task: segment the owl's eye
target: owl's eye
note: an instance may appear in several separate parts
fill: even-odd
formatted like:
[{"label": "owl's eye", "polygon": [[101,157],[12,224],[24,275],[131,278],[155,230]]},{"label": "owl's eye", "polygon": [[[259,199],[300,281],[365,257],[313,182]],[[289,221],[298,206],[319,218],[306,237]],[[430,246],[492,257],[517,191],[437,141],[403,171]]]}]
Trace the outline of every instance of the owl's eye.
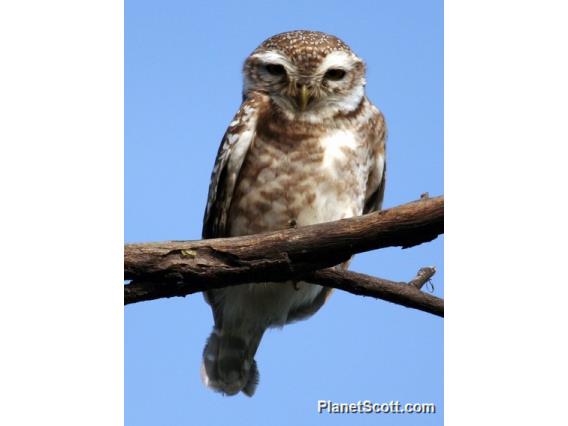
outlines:
[{"label": "owl's eye", "polygon": [[266,64],[265,67],[266,71],[270,74],[274,76],[282,76],[286,74],[285,67],[279,64]]},{"label": "owl's eye", "polygon": [[344,70],[340,69],[329,69],[325,74],[325,78],[329,80],[336,81],[342,80],[346,73]]}]

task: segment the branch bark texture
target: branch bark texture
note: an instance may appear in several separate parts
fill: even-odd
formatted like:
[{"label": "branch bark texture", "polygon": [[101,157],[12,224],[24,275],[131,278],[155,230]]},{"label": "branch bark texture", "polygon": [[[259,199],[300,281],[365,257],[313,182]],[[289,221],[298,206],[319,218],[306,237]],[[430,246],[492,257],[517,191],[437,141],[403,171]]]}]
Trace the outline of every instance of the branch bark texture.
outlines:
[{"label": "branch bark texture", "polygon": [[[406,248],[430,241],[443,233],[444,200],[442,196],[421,200],[363,216],[293,229],[240,237],[191,241],[175,241],[156,243],[126,244],[124,257],[125,279],[133,281],[125,287],[125,304],[166,297],[183,296],[208,289],[259,281],[280,281],[305,277],[312,273],[312,280],[321,279],[321,284],[360,294],[363,287],[353,285],[357,276],[359,280],[368,276],[342,271],[319,270],[331,267],[347,260],[354,254],[371,250],[395,246]],[[418,286],[408,286],[422,295],[434,297],[421,292]],[[400,287],[400,283],[387,282]],[[375,294],[367,294],[388,300]],[[389,300],[408,306],[395,300]]]}]

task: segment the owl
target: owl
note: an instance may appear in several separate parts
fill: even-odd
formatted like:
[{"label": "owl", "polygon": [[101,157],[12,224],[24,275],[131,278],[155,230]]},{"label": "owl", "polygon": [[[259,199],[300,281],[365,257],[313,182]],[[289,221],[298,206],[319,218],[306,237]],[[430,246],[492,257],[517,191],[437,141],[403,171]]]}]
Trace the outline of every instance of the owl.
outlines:
[{"label": "owl", "polygon": [[[385,187],[385,143],[386,129],[383,115],[365,96],[365,64],[345,43],[335,36],[316,31],[293,31],[272,36],[253,51],[244,63],[243,101],[221,142],[212,174],[203,227],[203,238],[232,237],[303,226],[357,216],[380,209]],[[265,330],[310,317],[321,308],[330,295],[331,289],[301,281],[260,282],[207,291],[204,296],[213,311],[214,327],[204,349],[201,375],[205,385],[226,395],[244,394],[251,397],[255,392],[259,378],[255,356]]]}]

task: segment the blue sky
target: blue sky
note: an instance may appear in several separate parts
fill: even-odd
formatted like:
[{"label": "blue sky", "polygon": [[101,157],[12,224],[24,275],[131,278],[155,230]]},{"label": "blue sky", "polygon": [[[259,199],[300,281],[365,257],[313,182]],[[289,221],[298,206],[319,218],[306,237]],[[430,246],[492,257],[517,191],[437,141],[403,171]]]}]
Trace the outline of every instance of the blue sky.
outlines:
[{"label": "blue sky", "polygon": [[[132,242],[199,238],[210,174],[220,139],[241,101],[241,68],[243,60],[265,37],[292,29],[311,29],[333,33],[344,40],[367,62],[367,95],[385,114],[389,131],[387,149],[388,175],[384,206],[389,207],[417,199],[423,191],[435,195],[443,194],[443,5],[441,1],[353,1],[272,2],[268,1],[208,2],[125,0],[125,241]],[[297,425],[338,424],[440,425],[443,417],[443,319],[384,302],[336,291],[330,301],[311,319],[266,334],[256,356],[262,380],[254,397],[224,397],[203,387],[199,375],[201,353],[212,326],[211,312],[200,295],[137,304],[125,307],[125,419],[127,425],[248,424]],[[356,256],[350,269],[394,280],[409,280],[421,266],[436,265],[435,294],[443,297],[443,237],[434,242],[406,250],[390,248]],[[319,398],[343,402],[372,401],[435,402],[437,415],[317,415],[316,405]]]}]

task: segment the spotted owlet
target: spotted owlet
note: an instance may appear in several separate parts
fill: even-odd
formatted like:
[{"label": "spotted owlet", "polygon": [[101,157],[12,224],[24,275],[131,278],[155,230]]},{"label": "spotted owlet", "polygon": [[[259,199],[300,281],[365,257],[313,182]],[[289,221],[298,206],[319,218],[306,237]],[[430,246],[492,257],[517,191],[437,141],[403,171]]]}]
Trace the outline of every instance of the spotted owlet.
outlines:
[{"label": "spotted owlet", "polygon": [[[224,135],[213,170],[203,228],[203,238],[239,236],[313,224],[358,216],[381,208],[385,184],[385,126],[383,115],[365,96],[365,64],[342,40],[326,33],[307,31],[293,31],[276,35],[263,42],[245,61],[242,105]],[[331,289],[307,283],[290,281],[285,283],[254,283],[207,291],[205,297],[213,310],[214,327],[204,349],[202,375],[205,385],[230,396],[242,392],[250,397],[254,394],[259,376],[254,357],[265,330],[309,317],[319,310],[331,293]]]}]

